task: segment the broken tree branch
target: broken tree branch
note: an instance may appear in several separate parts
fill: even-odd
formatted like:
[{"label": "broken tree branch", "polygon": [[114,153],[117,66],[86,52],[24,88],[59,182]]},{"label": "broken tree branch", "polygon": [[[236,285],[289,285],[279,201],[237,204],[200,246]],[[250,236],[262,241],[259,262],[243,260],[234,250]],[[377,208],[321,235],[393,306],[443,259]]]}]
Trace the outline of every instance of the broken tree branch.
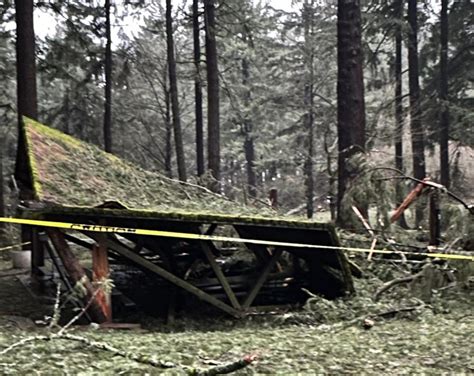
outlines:
[{"label": "broken tree branch", "polygon": [[393,287],[400,284],[407,283],[408,283],[416,279],[423,277],[423,270],[418,273],[413,275],[397,278],[383,284],[375,294],[373,300],[376,301],[378,300],[381,294],[387,291]]},{"label": "broken tree branch", "polygon": [[371,170],[371,171],[380,170],[384,170],[391,171],[395,172],[399,174],[399,176],[394,176],[383,178],[376,179],[379,180],[404,179],[411,180],[415,182],[419,183],[432,188],[438,189],[445,193],[453,199],[463,205],[470,213],[470,214],[474,215],[474,205],[469,205],[457,195],[450,191],[443,185],[432,181],[427,178],[423,180],[418,179],[411,176],[405,175],[402,171],[395,168],[389,167],[378,167]]}]

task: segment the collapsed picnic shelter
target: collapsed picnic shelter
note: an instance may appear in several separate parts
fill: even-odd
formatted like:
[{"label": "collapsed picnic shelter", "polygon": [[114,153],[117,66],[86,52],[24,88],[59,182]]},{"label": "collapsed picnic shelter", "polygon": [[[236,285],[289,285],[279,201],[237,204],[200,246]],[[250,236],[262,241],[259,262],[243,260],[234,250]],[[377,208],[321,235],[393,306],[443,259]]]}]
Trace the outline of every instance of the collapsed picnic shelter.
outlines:
[{"label": "collapsed picnic shelter", "polygon": [[[21,188],[23,200],[21,214],[23,218],[81,224],[167,231],[183,233],[183,238],[178,238],[83,231],[67,231],[45,227],[32,227],[32,272],[34,277],[44,281],[49,274],[59,277],[66,288],[70,289],[80,281],[85,286],[85,298],[94,300],[88,311],[94,321],[111,321],[113,301],[107,292],[96,293],[94,282],[114,275],[115,268],[125,269],[129,267],[139,270],[163,284],[169,297],[162,302],[168,306],[193,296],[235,317],[239,317],[274,299],[278,304],[305,298],[302,288],[330,298],[342,296],[353,291],[353,284],[349,265],[344,254],[338,250],[321,248],[321,246],[339,246],[334,225],[296,218],[280,217],[270,208],[243,205],[195,184],[183,183],[141,168],[89,144],[24,117],[24,141],[21,152],[27,154],[25,165],[17,168],[16,179]],[[184,234],[224,235],[231,237],[291,243],[313,244],[319,248],[303,248],[189,239]],[[73,250],[79,247],[89,249],[93,263],[86,265],[78,258]],[[162,299],[162,294],[149,299]]]}]

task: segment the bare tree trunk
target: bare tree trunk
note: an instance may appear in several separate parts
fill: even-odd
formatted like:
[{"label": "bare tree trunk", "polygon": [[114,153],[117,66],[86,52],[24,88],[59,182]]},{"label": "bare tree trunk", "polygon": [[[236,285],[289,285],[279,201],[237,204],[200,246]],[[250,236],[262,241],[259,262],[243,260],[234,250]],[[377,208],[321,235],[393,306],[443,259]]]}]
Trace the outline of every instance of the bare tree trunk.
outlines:
[{"label": "bare tree trunk", "polygon": [[165,112],[164,116],[165,126],[165,167],[166,175],[171,179],[173,175],[172,170],[172,130],[171,115],[170,92],[167,84],[168,78],[165,70],[164,72],[163,83],[163,89],[165,97]]},{"label": "bare tree trunk", "polygon": [[105,60],[104,70],[105,72],[105,92],[104,115],[103,131],[104,135],[104,151],[112,153],[112,62],[111,39],[111,23],[110,19],[111,5],[111,0],[105,0],[105,19],[106,37]]},{"label": "bare tree trunk", "polygon": [[[356,175],[357,171],[350,170],[347,162],[350,157],[357,153],[365,151],[365,114],[364,87],[362,66],[363,60],[361,44],[361,23],[360,0],[338,0],[338,21],[337,25],[338,35],[338,80],[337,84],[338,102],[338,173],[337,222],[343,226],[351,214],[348,208],[342,207],[342,201],[348,184]],[[364,203],[357,203],[361,212],[365,213]]]},{"label": "bare tree trunk", "polygon": [[[417,36],[417,0],[409,0],[408,5],[408,19],[410,27],[408,50],[409,74],[410,108],[410,119],[412,143],[413,165],[413,171],[414,177],[420,180],[424,180],[426,173],[425,167],[424,146],[424,138],[423,129],[421,121],[420,95],[418,63]],[[421,222],[423,215],[423,211],[421,205],[416,205],[416,222],[417,226]]]},{"label": "bare tree trunk", "polygon": [[[402,28],[400,23],[397,27],[395,41],[395,114],[396,125],[395,134],[395,167],[402,172],[404,170],[403,159],[403,114],[402,87]],[[404,0],[396,0],[397,14],[398,22],[402,22],[403,18]],[[397,205],[401,204],[404,197],[402,187],[399,183],[396,186],[396,195]],[[406,223],[404,212],[399,221],[400,226],[404,228],[408,227]]]},{"label": "bare tree trunk", "polygon": [[313,101],[313,78],[314,74],[313,67],[313,63],[314,59],[311,40],[313,28],[312,16],[313,6],[313,0],[309,1],[305,0],[303,11],[304,35],[305,39],[304,50],[305,69],[307,73],[305,82],[304,93],[304,104],[306,113],[304,117],[305,126],[307,133],[307,153],[304,165],[306,195],[306,210],[308,218],[312,218],[314,213],[314,207],[313,203],[314,195],[314,176],[313,172],[314,166],[313,160],[314,156],[314,124]]},{"label": "bare tree trunk", "polygon": [[220,192],[220,136],[219,101],[219,85],[216,34],[215,30],[216,26],[215,15],[215,0],[204,0],[205,29],[206,31],[206,54],[207,70],[208,92],[208,166],[210,171],[216,182],[210,187],[214,192]]},{"label": "bare tree trunk", "polygon": [[[254,135],[253,122],[248,112],[246,112],[243,126],[244,140],[244,151],[246,160],[247,182],[247,190],[249,197],[257,197],[255,166],[255,154]],[[245,56],[242,60],[242,74],[243,78],[242,83],[245,90],[243,101],[245,108],[249,108],[251,101],[250,77],[249,62]],[[254,45],[247,25],[244,25],[244,38],[249,48],[253,49]]]},{"label": "bare tree trunk", "polygon": [[[4,158],[4,145],[6,143],[2,140],[0,140],[0,217],[5,217],[6,215],[6,208],[4,198],[4,188],[5,184],[3,168]],[[2,244],[5,236],[4,232],[3,232],[5,228],[5,224],[4,223],[0,223],[0,244]]]},{"label": "bare tree trunk", "polygon": [[187,178],[184,151],[180,118],[178,95],[178,89],[176,73],[176,62],[175,58],[173,34],[171,8],[171,0],[166,0],[166,23],[167,45],[167,50],[168,66],[170,86],[171,104],[173,123],[174,137],[175,141],[176,155],[178,171],[179,180],[186,182]]},{"label": "bare tree trunk", "polygon": [[205,171],[204,150],[203,122],[202,93],[202,85],[200,69],[200,61],[201,57],[200,46],[200,34],[199,11],[198,4],[199,6],[199,0],[193,0],[192,11],[193,9],[193,50],[194,54],[195,76],[194,85],[195,83],[195,106],[196,128],[196,152],[197,174],[199,176],[203,175]]},{"label": "bare tree trunk", "polygon": [[[33,16],[33,0],[15,0],[16,35],[17,85],[18,132],[19,131],[17,152],[15,170],[15,177],[18,183],[20,191],[19,196],[20,200],[29,200],[34,199],[32,183],[28,171],[28,160],[22,116],[26,116],[37,120],[37,96],[36,75],[35,52],[35,38]],[[31,229],[27,226],[22,226],[21,234],[22,242],[29,242],[31,239]]]},{"label": "bare tree trunk", "polygon": [[450,184],[449,159],[449,116],[448,93],[448,53],[448,0],[441,0],[441,15],[440,19],[441,23],[440,45],[441,43],[440,60],[440,99],[441,103],[440,134],[439,138],[440,146],[440,166],[441,184],[449,188]]}]

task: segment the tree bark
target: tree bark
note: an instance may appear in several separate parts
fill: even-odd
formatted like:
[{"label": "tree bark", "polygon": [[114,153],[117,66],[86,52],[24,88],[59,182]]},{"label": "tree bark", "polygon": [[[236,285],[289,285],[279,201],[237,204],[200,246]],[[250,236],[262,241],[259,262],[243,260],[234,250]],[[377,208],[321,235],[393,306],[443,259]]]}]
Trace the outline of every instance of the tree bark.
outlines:
[{"label": "tree bark", "polygon": [[218,65],[217,53],[216,36],[215,30],[216,26],[215,15],[215,0],[204,0],[205,29],[206,33],[206,52],[208,91],[208,167],[215,181],[210,188],[215,192],[220,192],[220,130],[219,107],[219,88]]},{"label": "tree bark", "polygon": [[304,165],[306,195],[306,212],[308,218],[312,218],[314,213],[314,177],[313,173],[314,165],[313,161],[314,155],[314,124],[313,101],[313,78],[314,74],[313,67],[314,56],[313,55],[311,39],[313,26],[312,18],[313,0],[305,0],[303,11],[304,35],[304,60],[306,73],[306,77],[304,89],[304,105],[306,113],[304,116],[305,127],[307,134],[307,153]]},{"label": "tree bark", "polygon": [[[354,169],[350,169],[347,163],[350,157],[357,153],[365,151],[365,114],[364,87],[362,65],[363,60],[361,44],[361,23],[360,0],[338,0],[338,21],[337,25],[338,35],[337,41],[338,57],[338,80],[337,84],[338,106],[338,121],[337,125],[338,131],[338,171],[337,222],[342,226],[350,214],[350,208],[342,207],[342,202],[347,186],[357,173]],[[364,203],[357,203],[360,211],[365,215],[365,210],[360,206]]]},{"label": "tree bark", "polygon": [[[402,27],[399,23],[397,27],[395,39],[395,105],[395,119],[396,123],[395,136],[395,167],[402,172],[404,170],[403,157],[403,111],[402,88]],[[403,18],[404,0],[396,0],[397,14],[398,22],[402,22]],[[396,194],[397,206],[403,201],[403,192],[401,184],[396,184]],[[399,220],[399,225],[403,228],[407,228],[404,212],[402,215]]]},{"label": "tree bark", "polygon": [[166,126],[165,133],[165,167],[166,173],[169,178],[172,178],[173,174],[172,169],[172,131],[171,116],[170,99],[170,95],[168,89],[165,92],[166,99],[165,100],[166,111],[165,116],[165,128]]},{"label": "tree bark", "polygon": [[176,73],[176,65],[173,34],[171,7],[172,9],[171,0],[166,0],[166,24],[167,46],[167,55],[169,76],[172,114],[175,145],[179,180],[185,182],[187,178],[184,151],[180,118],[180,114],[178,96],[178,87]]},{"label": "tree bark", "polygon": [[[6,210],[4,196],[4,190],[5,182],[3,173],[4,153],[4,146],[5,142],[2,140],[0,140],[0,217],[5,217],[6,215]],[[3,244],[3,240],[5,239],[4,228],[5,230],[5,223],[0,223],[0,244]]]},{"label": "tree bark", "polygon": [[[409,35],[408,52],[409,74],[410,110],[410,119],[413,161],[413,173],[414,177],[420,180],[424,180],[426,173],[425,167],[424,146],[424,137],[421,119],[420,96],[418,61],[417,36],[417,0],[409,0],[408,5],[408,19],[410,28]],[[421,205],[417,205],[416,212],[416,222],[417,226],[421,222],[423,215],[423,211]]]},{"label": "tree bark", "polygon": [[[19,200],[30,200],[34,198],[31,176],[29,175],[28,158],[22,117],[26,116],[37,120],[37,95],[36,74],[35,51],[35,38],[33,16],[33,0],[15,0],[16,38],[17,88],[18,131],[18,140],[15,170],[15,177],[19,187]],[[31,241],[31,229],[27,226],[22,226],[21,231],[21,236],[22,242],[27,242]]]},{"label": "tree bark", "polygon": [[192,8],[193,18],[193,47],[195,71],[195,77],[194,81],[195,89],[195,104],[196,138],[196,154],[197,176],[201,176],[205,173],[204,150],[204,135],[202,99],[202,85],[200,69],[200,61],[201,57],[200,46],[200,34],[199,11],[199,0],[193,0]]},{"label": "tree bark", "polygon": [[[255,166],[255,156],[254,135],[253,122],[251,118],[251,113],[245,111],[243,128],[244,138],[244,152],[246,160],[247,182],[247,191],[249,196],[254,198],[257,196]],[[242,60],[242,83],[245,90],[243,102],[246,109],[250,108],[251,100],[250,73],[248,60],[245,56]],[[247,43],[249,49],[253,49],[253,44],[249,28],[244,24],[244,38]]]},{"label": "tree bark", "polygon": [[440,42],[441,46],[440,55],[440,99],[441,103],[440,126],[439,143],[440,141],[440,166],[441,184],[448,188],[450,185],[449,159],[449,147],[448,143],[449,139],[449,116],[448,93],[448,0],[441,0],[441,15],[440,19],[441,27]]},{"label": "tree bark", "polygon": [[112,61],[111,38],[111,23],[110,19],[111,5],[111,0],[105,0],[105,32],[106,36],[105,59],[104,69],[105,77],[105,90],[104,117],[103,127],[104,139],[104,151],[111,153],[112,151]]}]

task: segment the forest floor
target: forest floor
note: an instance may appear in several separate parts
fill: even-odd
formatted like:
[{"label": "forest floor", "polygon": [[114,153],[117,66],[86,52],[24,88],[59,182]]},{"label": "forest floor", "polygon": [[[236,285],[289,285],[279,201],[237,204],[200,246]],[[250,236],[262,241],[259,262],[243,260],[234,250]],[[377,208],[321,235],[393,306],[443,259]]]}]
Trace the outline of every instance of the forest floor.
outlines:
[{"label": "forest floor", "polygon": [[[421,304],[419,299],[411,298],[406,301],[409,290],[400,287],[395,295],[378,303],[372,303],[364,291],[370,290],[373,282],[380,283],[373,275],[368,275],[367,279],[357,282],[359,291],[357,298],[332,302],[314,297],[305,310],[266,317],[255,316],[236,321],[223,317],[192,319],[179,318],[171,328],[152,320],[142,325],[143,329],[127,330],[112,330],[96,329],[90,326],[73,328],[68,332],[88,339],[102,342],[126,351],[188,367],[205,368],[218,364],[231,362],[249,354],[257,355],[259,359],[237,373],[242,374],[268,373],[275,374],[313,373],[398,374],[427,373],[474,373],[474,344],[471,338],[474,332],[473,289],[451,292],[435,299],[428,304]],[[29,341],[0,357],[0,374],[88,374],[160,374],[165,371],[79,343],[63,339]],[[36,326],[34,321],[51,312],[51,307],[41,306],[27,291],[18,278],[23,273],[10,270],[8,261],[0,261],[0,352],[10,345],[29,337],[48,335],[49,329]],[[419,305],[419,310],[379,317],[369,314],[401,306]],[[374,324],[370,329],[364,329],[362,323],[365,317],[372,317]],[[165,370],[171,374],[185,374],[184,368]]]}]

